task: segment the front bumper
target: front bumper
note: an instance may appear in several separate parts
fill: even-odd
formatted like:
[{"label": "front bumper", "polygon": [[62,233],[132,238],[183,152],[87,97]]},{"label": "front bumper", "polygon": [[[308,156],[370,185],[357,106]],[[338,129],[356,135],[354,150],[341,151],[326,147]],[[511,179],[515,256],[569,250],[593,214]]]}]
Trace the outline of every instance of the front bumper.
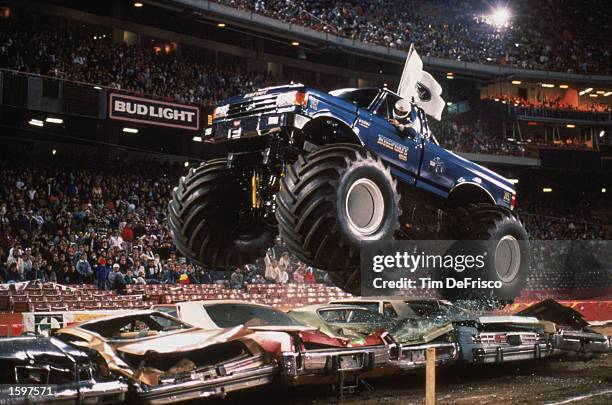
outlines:
[{"label": "front bumper", "polygon": [[257,368],[238,372],[229,375],[216,377],[206,380],[193,380],[180,383],[163,385],[156,387],[136,388],[136,396],[139,404],[167,404],[184,401],[216,397],[223,397],[228,393],[269,384],[274,380],[277,370],[276,365],[265,365]]},{"label": "front bumper", "polygon": [[536,344],[513,345],[482,345],[472,348],[473,362],[476,363],[502,363],[512,361],[539,359],[547,356],[551,354],[552,350],[551,346],[547,343],[534,343]]},{"label": "front bumper", "polygon": [[284,352],[282,356],[283,360],[283,377],[292,384],[311,383],[322,383],[336,380],[343,372],[369,378],[392,374],[394,369],[391,359],[389,346],[383,345],[379,346],[339,349],[330,349],[310,350],[302,352]]},{"label": "front bumper", "polygon": [[226,118],[212,124],[212,134],[215,142],[221,142],[254,137],[280,132],[283,128],[290,127],[300,127],[305,119],[302,115],[297,114],[291,109],[286,109],[234,118]]},{"label": "front bumper", "polygon": [[610,349],[610,342],[606,337],[597,334],[585,332],[561,332],[553,335],[552,340],[553,347],[558,350],[591,353],[607,353]]},{"label": "front bumper", "polygon": [[434,344],[410,345],[400,345],[399,354],[399,358],[394,361],[402,371],[407,371],[424,367],[426,363],[426,352],[428,348],[436,348],[436,354],[435,361],[436,365],[441,365],[456,361],[459,357],[459,351],[457,343],[436,343]]},{"label": "front bumper", "polygon": [[128,390],[128,385],[121,381],[97,382],[93,380],[72,384],[62,384],[57,386],[53,394],[34,397],[27,397],[25,396],[4,398],[0,399],[0,403],[10,405],[33,404],[100,404],[115,404],[124,402],[126,398]]}]

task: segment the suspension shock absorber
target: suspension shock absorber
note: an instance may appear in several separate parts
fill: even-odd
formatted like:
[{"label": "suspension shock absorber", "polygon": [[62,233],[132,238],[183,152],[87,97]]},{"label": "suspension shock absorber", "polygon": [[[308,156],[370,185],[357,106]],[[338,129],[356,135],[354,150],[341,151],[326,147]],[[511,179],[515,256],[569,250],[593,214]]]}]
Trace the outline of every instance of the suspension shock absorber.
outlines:
[{"label": "suspension shock absorber", "polygon": [[251,181],[251,192],[252,192],[251,196],[252,208],[260,208],[260,200],[258,194],[258,190],[259,186],[260,178],[259,174],[255,171],[254,170],[253,175]]}]

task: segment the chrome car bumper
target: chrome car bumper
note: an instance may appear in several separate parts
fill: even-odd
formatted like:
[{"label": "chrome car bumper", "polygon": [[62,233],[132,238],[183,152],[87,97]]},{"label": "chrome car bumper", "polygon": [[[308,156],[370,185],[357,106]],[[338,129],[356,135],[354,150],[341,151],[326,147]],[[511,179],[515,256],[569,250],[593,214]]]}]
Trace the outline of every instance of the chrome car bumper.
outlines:
[{"label": "chrome car bumper", "polygon": [[34,404],[101,404],[115,404],[124,402],[126,398],[128,390],[128,385],[121,381],[99,382],[90,380],[78,383],[57,385],[52,394],[35,397],[28,397],[24,396],[18,397],[1,398],[0,403],[9,405]]},{"label": "chrome car bumper", "polygon": [[610,343],[608,339],[597,334],[577,332],[572,332],[568,333],[558,333],[552,336],[552,343],[554,348],[559,350],[580,352],[599,353],[607,353],[610,349]]},{"label": "chrome car bumper", "polygon": [[341,372],[355,372],[357,373],[370,371],[390,365],[390,351],[388,347],[384,345],[379,346],[339,349],[331,349],[311,350],[299,353],[293,352],[283,352],[283,376],[291,378],[310,375],[314,376],[319,375],[337,375]]},{"label": "chrome car bumper", "polygon": [[546,343],[535,343],[537,344],[513,345],[482,345],[479,347],[472,348],[473,360],[474,363],[501,363],[511,361],[537,359],[545,357],[552,353],[552,347]]},{"label": "chrome car bumper", "polygon": [[410,370],[424,367],[426,363],[426,352],[428,348],[436,348],[436,354],[435,361],[437,365],[443,365],[454,361],[458,359],[459,355],[458,345],[455,343],[437,343],[435,344],[409,345],[400,345],[399,356],[398,360],[394,360],[401,370]]},{"label": "chrome car bumper", "polygon": [[216,377],[205,380],[192,380],[184,382],[172,384],[168,384],[155,387],[138,387],[136,390],[136,395],[139,404],[148,404],[152,405],[163,404],[168,404],[183,401],[225,396],[229,392],[237,391],[269,384],[273,381],[278,368],[274,365],[265,365],[255,369],[240,371],[229,375]]}]

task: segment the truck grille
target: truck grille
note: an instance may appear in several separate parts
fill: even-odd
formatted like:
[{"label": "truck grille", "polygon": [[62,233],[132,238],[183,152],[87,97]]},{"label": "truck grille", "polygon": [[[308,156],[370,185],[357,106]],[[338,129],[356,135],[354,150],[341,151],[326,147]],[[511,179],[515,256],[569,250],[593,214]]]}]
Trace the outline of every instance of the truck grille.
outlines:
[{"label": "truck grille", "polygon": [[274,111],[276,106],[277,93],[272,95],[265,95],[244,100],[238,103],[230,104],[227,115],[228,119],[254,115]]}]

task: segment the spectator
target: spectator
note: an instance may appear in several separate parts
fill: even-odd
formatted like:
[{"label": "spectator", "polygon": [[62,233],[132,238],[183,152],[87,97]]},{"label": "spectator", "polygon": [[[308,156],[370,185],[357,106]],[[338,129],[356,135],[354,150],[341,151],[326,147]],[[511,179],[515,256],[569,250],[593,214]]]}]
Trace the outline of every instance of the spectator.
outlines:
[{"label": "spectator", "polygon": [[109,267],[108,267],[106,259],[102,256],[99,257],[97,268],[96,266],[95,276],[98,290],[105,290],[107,287],[107,279],[109,275],[110,271]]},{"label": "spectator", "polygon": [[108,276],[107,281],[107,289],[114,290],[118,293],[124,293],[126,285],[126,281],[123,274],[120,270],[120,265],[116,263],[112,266],[112,270]]},{"label": "spectator", "polygon": [[236,267],[230,278],[230,287],[233,289],[243,289],[244,287],[244,275],[243,275],[240,267]]},{"label": "spectator", "polygon": [[88,258],[87,253],[83,252],[80,256],[79,261],[78,259],[76,267],[78,283],[81,284],[85,283],[90,284],[93,282],[92,277],[93,271],[89,262],[88,263]]}]

